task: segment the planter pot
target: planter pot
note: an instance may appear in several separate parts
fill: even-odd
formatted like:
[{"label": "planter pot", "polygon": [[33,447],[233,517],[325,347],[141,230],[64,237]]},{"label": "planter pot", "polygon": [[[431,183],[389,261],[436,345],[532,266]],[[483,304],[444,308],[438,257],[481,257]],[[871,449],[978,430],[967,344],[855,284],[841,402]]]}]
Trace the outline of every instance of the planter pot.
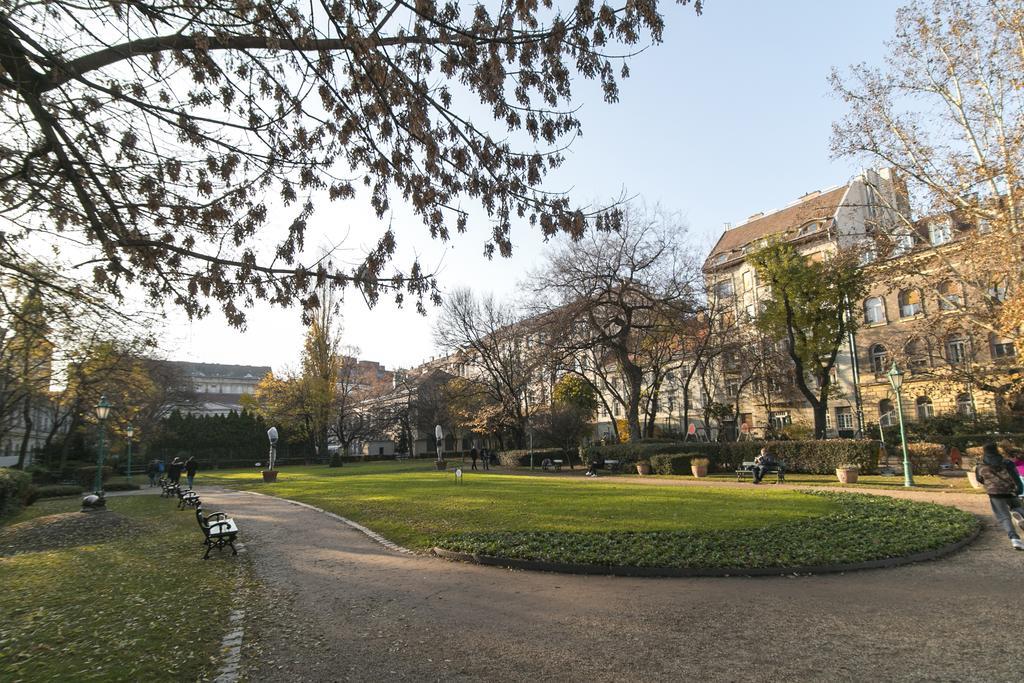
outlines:
[{"label": "planter pot", "polygon": [[435,466],[438,471],[442,471],[446,470],[447,464],[448,463],[444,460],[437,460],[439,461],[435,461]]},{"label": "planter pot", "polygon": [[849,484],[857,483],[859,476],[859,468],[836,468],[836,475],[840,483]]},{"label": "planter pot", "polygon": [[651,465],[648,463],[637,463],[636,467],[638,475],[649,475],[651,472]]},{"label": "planter pot", "polygon": [[974,469],[970,469],[966,471],[968,480],[972,487],[976,489],[982,489],[983,486],[977,479],[976,473]]},{"label": "planter pot", "polygon": [[695,465],[691,464],[691,471],[693,476],[697,478],[702,478],[707,476],[708,472],[708,465]]},{"label": "planter pot", "polygon": [[278,471],[274,470],[262,470],[263,481],[266,483],[272,483],[277,481]]}]

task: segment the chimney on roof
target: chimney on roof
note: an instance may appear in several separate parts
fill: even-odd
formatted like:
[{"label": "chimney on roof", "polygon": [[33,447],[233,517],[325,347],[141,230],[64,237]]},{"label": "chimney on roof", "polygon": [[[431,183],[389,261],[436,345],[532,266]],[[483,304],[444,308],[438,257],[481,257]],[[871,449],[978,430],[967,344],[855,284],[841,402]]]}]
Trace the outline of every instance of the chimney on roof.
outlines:
[{"label": "chimney on roof", "polygon": [[806,200],[817,196],[821,194],[821,190],[814,190],[804,194],[800,197],[800,201]]},{"label": "chimney on roof", "polygon": [[758,212],[753,214],[749,216],[747,220],[749,221],[754,220],[760,218],[764,216],[764,212],[762,211],[763,212]]},{"label": "chimney on roof", "polygon": [[724,225],[724,229],[727,231],[731,229],[732,229],[733,226],[731,222],[725,222]]}]

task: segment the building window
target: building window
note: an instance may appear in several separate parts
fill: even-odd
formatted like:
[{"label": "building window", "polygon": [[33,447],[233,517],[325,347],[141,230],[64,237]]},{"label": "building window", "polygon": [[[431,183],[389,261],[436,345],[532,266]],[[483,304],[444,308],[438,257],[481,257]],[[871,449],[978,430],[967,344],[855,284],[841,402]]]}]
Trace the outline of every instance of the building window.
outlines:
[{"label": "building window", "polygon": [[839,431],[853,431],[853,417],[851,407],[840,407],[836,409],[836,420]]},{"label": "building window", "polygon": [[781,412],[779,413],[773,413],[770,418],[773,426],[777,430],[782,430],[786,427],[791,425],[792,421],[789,412]]},{"label": "building window", "polygon": [[881,297],[872,297],[865,300],[864,305],[865,323],[870,324],[882,323],[885,322],[885,318],[884,303]]},{"label": "building window", "polygon": [[992,357],[998,359],[1015,357],[1015,346],[1013,342],[1004,338],[998,337],[992,334],[991,338],[992,352]]},{"label": "building window", "polygon": [[926,372],[930,364],[929,355],[926,348],[920,340],[910,340],[905,347],[905,354],[907,358],[907,364],[909,369],[912,374],[916,374]]},{"label": "building window", "polygon": [[898,297],[900,312],[900,316],[904,318],[916,316],[923,311],[920,291],[916,289],[906,289],[900,291]]},{"label": "building window", "polygon": [[952,238],[952,227],[950,219],[944,219],[931,222],[928,227],[929,233],[929,240],[933,246],[937,246],[948,243]]},{"label": "building window", "polygon": [[720,281],[715,286],[715,293],[720,298],[728,298],[733,296],[735,292],[733,282],[731,279]]},{"label": "building window", "polygon": [[916,405],[917,419],[922,421],[933,417],[934,413],[933,403],[928,396],[921,396],[916,399]]},{"label": "building window", "polygon": [[882,427],[891,427],[897,424],[897,418],[892,400],[884,399],[878,403],[879,423]]},{"label": "building window", "polygon": [[915,235],[908,233],[892,235],[892,250],[890,255],[893,257],[898,257],[908,253],[915,247]]},{"label": "building window", "polygon": [[806,236],[807,235],[812,234],[818,231],[819,226],[817,222],[811,222],[801,227],[798,231],[798,237]]},{"label": "building window", "polygon": [[731,380],[726,382],[725,387],[726,391],[726,395],[731,398],[738,397],[740,388],[739,382],[735,380]]},{"label": "building window", "polygon": [[958,334],[948,336],[945,344],[947,361],[951,364],[961,364],[967,361],[968,355],[968,351],[967,340]]},{"label": "building window", "polygon": [[941,310],[946,311],[956,310],[962,307],[963,303],[962,288],[959,284],[948,280],[939,284],[937,288],[937,292],[939,296],[939,305]]},{"label": "building window", "polygon": [[987,296],[995,303],[1004,303],[1007,297],[1008,291],[1007,281],[1003,278],[992,283],[986,292]]},{"label": "building window", "polygon": [[956,401],[956,410],[959,415],[967,417],[973,417],[974,411],[973,401],[971,395],[967,393],[958,394]]},{"label": "building window", "polygon": [[756,307],[753,303],[746,306],[745,312],[748,321],[756,319],[757,315]]},{"label": "building window", "polygon": [[754,275],[753,271],[748,270],[743,273],[742,278],[744,288],[747,292],[753,290],[754,286]]},{"label": "building window", "polygon": [[885,374],[888,364],[888,357],[887,352],[884,346],[880,344],[874,344],[870,349],[870,362],[872,370],[877,375]]},{"label": "building window", "polygon": [[715,263],[720,265],[721,264],[725,263],[728,259],[728,255],[727,253],[723,253],[718,255],[715,260]]}]

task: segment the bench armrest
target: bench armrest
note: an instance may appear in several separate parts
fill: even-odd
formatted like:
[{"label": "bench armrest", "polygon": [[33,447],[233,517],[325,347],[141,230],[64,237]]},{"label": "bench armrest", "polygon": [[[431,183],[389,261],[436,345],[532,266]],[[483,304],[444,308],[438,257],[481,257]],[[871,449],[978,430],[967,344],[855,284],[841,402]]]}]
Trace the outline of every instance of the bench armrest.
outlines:
[{"label": "bench armrest", "polygon": [[229,529],[233,526],[229,521],[216,521],[218,522],[213,522],[208,525],[211,532],[216,528],[220,528],[221,527]]}]

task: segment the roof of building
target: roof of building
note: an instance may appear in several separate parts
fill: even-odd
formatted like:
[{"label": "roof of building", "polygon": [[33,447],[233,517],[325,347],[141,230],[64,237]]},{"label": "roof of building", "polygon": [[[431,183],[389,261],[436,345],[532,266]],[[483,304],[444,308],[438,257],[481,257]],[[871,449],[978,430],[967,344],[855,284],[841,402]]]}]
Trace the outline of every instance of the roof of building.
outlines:
[{"label": "roof of building", "polygon": [[740,250],[746,245],[757,240],[798,228],[814,219],[830,218],[834,216],[849,185],[842,185],[819,193],[810,193],[791,205],[784,208],[765,215],[755,215],[745,223],[727,230],[721,236],[705,262],[706,267],[714,265],[711,260],[722,254],[740,255]]},{"label": "roof of building", "polygon": [[188,377],[211,377],[233,379],[261,379],[272,370],[270,366],[256,366],[176,361],[166,361],[170,364],[181,368]]}]

